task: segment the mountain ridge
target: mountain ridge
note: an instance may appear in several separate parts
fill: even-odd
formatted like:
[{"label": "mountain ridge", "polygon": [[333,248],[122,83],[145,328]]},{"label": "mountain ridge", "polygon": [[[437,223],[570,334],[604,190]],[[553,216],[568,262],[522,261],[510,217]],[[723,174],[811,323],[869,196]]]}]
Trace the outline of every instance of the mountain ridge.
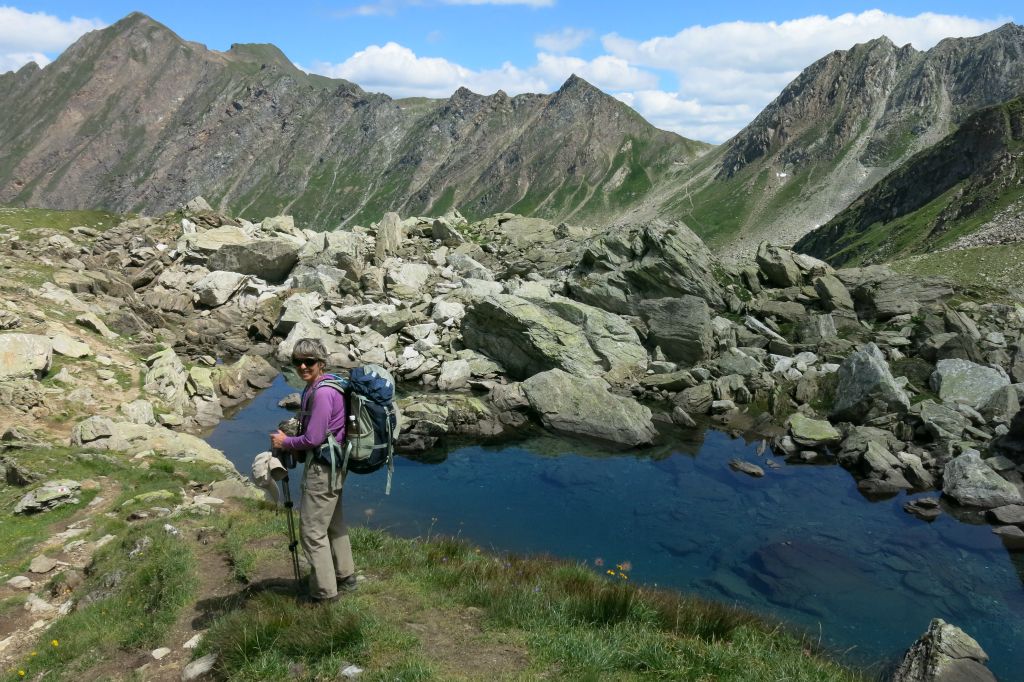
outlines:
[{"label": "mountain ridge", "polygon": [[325,229],[378,219],[387,209],[409,214],[444,211],[456,206],[471,216],[513,210],[556,219],[579,217],[600,221],[617,214],[649,190],[673,159],[697,157],[709,146],[653,127],[622,103],[573,75],[551,95],[477,95],[462,87],[445,100],[399,99],[365,91],[352,82],[303,73],[271,44],[236,45],[221,53],[188,41],[143,14],[133,13],[110,27],[85,35],[49,66],[1,76],[12,85],[0,99],[0,115],[15,123],[0,133],[0,203],[71,208],[83,206],[156,212],[172,209],[200,193],[218,207],[251,217],[290,211],[305,224]]}]

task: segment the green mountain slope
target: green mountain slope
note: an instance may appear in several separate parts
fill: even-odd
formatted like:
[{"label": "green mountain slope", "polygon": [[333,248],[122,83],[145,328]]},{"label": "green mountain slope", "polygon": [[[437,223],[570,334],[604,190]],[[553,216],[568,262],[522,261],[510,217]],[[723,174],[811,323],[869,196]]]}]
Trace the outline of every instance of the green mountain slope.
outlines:
[{"label": "green mountain slope", "polygon": [[507,210],[559,219],[611,220],[630,204],[644,198],[674,160],[695,158],[709,147],[654,128],[625,105],[574,76],[552,95],[483,96],[461,89],[446,100],[400,100],[366,92],[348,81],[304,74],[273,45],[235,45],[224,54],[184,40],[144,15],[135,13],[106,29],[86,34],[44,70],[31,65],[0,77],[0,156],[0,203],[58,208],[100,207],[120,211],[161,212],[202,193],[214,206],[252,218],[289,211],[305,226],[324,228],[375,220],[387,209],[407,214],[440,212],[455,205],[472,217]]},{"label": "green mountain slope", "polygon": [[699,162],[692,179],[682,179],[674,195],[665,201],[665,213],[682,219],[715,246],[750,251],[762,237],[778,242],[791,242],[827,221],[907,159],[941,140],[973,112],[1024,93],[1024,27],[1010,24],[978,37],[944,40],[926,52],[895,45],[885,37],[827,55],[803,71],[748,127]]},{"label": "green mountain slope", "polygon": [[[873,263],[953,246],[1018,241],[1024,196],[1024,98],[1018,98],[984,110],[968,118],[960,128],[939,143],[915,156],[864,194],[827,224],[804,237],[796,245],[796,249],[825,259],[835,265]],[[986,240],[986,235],[994,237],[996,242]]]}]

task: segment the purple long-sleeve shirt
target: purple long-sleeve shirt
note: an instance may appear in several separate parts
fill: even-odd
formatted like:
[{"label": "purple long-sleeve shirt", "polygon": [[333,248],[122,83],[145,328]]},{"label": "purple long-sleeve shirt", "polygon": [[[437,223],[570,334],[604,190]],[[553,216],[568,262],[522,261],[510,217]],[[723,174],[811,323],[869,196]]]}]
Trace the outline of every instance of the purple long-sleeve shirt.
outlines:
[{"label": "purple long-sleeve shirt", "polygon": [[[331,377],[324,375],[311,387],[304,389],[301,402],[303,435],[286,437],[283,444],[284,449],[301,451],[317,448],[326,441],[328,430],[334,433],[336,439],[340,442],[344,439],[346,422],[346,409],[344,395],[328,386],[317,390],[319,383]],[[312,399],[312,406],[308,405]]]}]

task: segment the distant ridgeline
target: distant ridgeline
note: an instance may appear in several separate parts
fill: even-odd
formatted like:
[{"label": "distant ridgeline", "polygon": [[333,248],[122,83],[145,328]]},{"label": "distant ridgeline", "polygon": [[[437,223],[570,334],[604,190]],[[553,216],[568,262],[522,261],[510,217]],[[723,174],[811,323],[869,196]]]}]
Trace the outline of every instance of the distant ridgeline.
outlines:
[{"label": "distant ridgeline", "polygon": [[1011,23],[979,37],[946,39],[925,52],[881,38],[828,54],[807,68],[743,130],[718,148],[655,128],[627,106],[573,75],[556,93],[482,96],[461,88],[446,100],[398,99],[366,92],[351,82],[302,73],[273,45],[235,45],[223,54],[185,40],[143,14],[133,13],[110,27],[86,34],[45,69],[32,64],[0,77],[0,204],[161,213],[202,193],[218,210],[253,219],[287,212],[304,227],[326,230],[373,222],[390,209],[405,215],[440,215],[455,207],[472,220],[503,211],[598,227],[659,217],[683,221],[715,249],[751,253],[761,238],[791,244],[826,222],[825,230],[800,242],[801,247],[837,262],[868,262],[949,245],[988,225],[996,209],[1014,211],[1020,101],[1010,102],[1024,90],[1024,28]]}]

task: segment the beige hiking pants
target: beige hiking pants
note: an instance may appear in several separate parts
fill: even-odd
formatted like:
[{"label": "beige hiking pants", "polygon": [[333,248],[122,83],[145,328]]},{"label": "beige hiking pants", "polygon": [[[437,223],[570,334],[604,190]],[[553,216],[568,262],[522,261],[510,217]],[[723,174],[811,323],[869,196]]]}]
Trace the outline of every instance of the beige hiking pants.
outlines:
[{"label": "beige hiking pants", "polygon": [[306,466],[300,508],[301,528],[300,539],[305,556],[311,568],[310,583],[310,596],[314,599],[325,599],[337,596],[337,583],[355,572],[348,531],[343,518],[341,474],[336,475],[336,485],[332,485],[330,467],[311,460]]}]

